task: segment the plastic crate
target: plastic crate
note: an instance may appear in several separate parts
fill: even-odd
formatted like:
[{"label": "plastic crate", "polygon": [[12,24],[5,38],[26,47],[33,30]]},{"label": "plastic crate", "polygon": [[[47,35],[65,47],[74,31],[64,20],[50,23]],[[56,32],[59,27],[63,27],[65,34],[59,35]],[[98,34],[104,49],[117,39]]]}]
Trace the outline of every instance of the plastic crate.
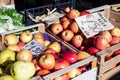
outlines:
[{"label": "plastic crate", "polygon": [[55,0],[55,4],[52,5],[60,10],[63,10],[64,8],[69,7],[75,8],[76,0]]},{"label": "plastic crate", "polygon": [[37,24],[37,23],[31,20],[28,15],[31,15],[33,18],[37,16],[40,16],[46,13],[48,11],[45,9],[50,9],[50,10],[53,8],[52,4],[48,4],[48,5],[38,7],[27,9],[26,8],[23,12],[25,13],[23,13],[24,17],[24,21],[26,25],[27,26]]}]

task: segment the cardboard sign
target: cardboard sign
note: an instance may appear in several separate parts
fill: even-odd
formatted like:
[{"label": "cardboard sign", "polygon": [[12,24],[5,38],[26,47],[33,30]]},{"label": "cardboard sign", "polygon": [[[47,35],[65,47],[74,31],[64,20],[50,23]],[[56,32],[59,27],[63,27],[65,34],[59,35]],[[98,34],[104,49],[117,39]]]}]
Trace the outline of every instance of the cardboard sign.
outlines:
[{"label": "cardboard sign", "polygon": [[34,56],[38,55],[44,51],[45,49],[46,48],[35,40],[32,40],[32,41],[28,43],[24,46],[23,47],[22,49],[27,49],[31,51]]},{"label": "cardboard sign", "polygon": [[42,19],[42,21],[49,22],[51,22],[60,18],[64,16],[64,14],[57,12],[55,12],[46,17]]},{"label": "cardboard sign", "polygon": [[97,34],[102,31],[107,30],[109,30],[113,28],[114,27],[104,16],[104,15],[98,12],[94,13],[92,13],[87,15],[76,18],[75,19],[75,20],[77,23],[79,27],[86,37],[87,38],[91,37]]}]

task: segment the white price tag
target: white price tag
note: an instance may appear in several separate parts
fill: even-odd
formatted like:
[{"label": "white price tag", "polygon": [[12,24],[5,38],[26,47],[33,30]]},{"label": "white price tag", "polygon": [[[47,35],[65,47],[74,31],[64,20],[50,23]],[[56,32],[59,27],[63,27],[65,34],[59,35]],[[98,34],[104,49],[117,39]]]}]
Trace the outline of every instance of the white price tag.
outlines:
[{"label": "white price tag", "polygon": [[76,18],[75,19],[75,20],[79,26],[79,27],[84,34],[87,38],[91,37],[97,34],[102,31],[106,30],[110,30],[111,29],[114,27],[104,16],[104,15],[98,12],[94,13],[92,13],[87,15]]},{"label": "white price tag", "polygon": [[38,55],[44,51],[45,50],[45,46],[42,45],[35,40],[32,40],[32,41],[28,43],[24,46],[23,47],[22,49],[29,49],[32,53],[34,56]]},{"label": "white price tag", "polygon": [[58,19],[64,16],[64,14],[57,12],[55,12],[46,17],[41,20],[43,21],[50,22]]}]

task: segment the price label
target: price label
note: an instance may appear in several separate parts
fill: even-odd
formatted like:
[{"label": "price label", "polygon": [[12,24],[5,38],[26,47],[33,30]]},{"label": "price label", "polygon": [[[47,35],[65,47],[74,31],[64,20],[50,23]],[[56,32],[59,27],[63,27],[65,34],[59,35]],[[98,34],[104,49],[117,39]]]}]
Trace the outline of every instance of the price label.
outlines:
[{"label": "price label", "polygon": [[64,14],[57,12],[55,12],[46,17],[42,19],[42,21],[51,22],[60,18],[64,16]]},{"label": "price label", "polygon": [[92,13],[87,15],[76,18],[75,19],[75,20],[77,23],[79,27],[84,34],[87,38],[91,37],[97,34],[102,31],[107,30],[109,30],[113,28],[114,27],[104,16],[104,15],[99,12],[95,12],[97,13]]},{"label": "price label", "polygon": [[42,45],[35,40],[32,40],[32,41],[28,43],[24,46],[23,47],[22,49],[27,49],[31,51],[34,56],[38,55],[44,51],[45,50],[45,46]]}]

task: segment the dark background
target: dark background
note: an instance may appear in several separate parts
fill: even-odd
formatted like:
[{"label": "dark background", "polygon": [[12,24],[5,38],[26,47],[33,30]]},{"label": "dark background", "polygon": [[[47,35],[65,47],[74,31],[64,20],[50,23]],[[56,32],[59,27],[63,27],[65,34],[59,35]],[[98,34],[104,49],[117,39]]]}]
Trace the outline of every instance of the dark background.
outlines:
[{"label": "dark background", "polygon": [[[42,6],[48,4],[54,3],[55,1],[59,1],[63,2],[67,1],[66,2],[71,0],[15,0],[15,5],[16,9],[21,11],[22,10],[35,7]],[[103,5],[108,4],[115,4],[120,3],[120,0],[76,0],[76,6],[78,7],[75,7],[79,10],[82,10],[89,9]]]}]

